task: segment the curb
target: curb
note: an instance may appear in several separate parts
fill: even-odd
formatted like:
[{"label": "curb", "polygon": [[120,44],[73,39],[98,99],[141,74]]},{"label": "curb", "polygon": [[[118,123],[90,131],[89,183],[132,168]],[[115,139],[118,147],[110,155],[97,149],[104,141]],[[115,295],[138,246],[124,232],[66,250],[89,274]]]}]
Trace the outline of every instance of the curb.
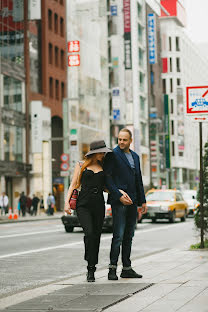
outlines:
[{"label": "curb", "polygon": [[35,219],[26,219],[10,220],[1,220],[0,218],[0,224],[18,223],[21,222],[30,222],[50,220],[54,220],[61,219],[61,215],[59,216],[55,216],[51,218],[49,217],[38,218],[38,217]]}]

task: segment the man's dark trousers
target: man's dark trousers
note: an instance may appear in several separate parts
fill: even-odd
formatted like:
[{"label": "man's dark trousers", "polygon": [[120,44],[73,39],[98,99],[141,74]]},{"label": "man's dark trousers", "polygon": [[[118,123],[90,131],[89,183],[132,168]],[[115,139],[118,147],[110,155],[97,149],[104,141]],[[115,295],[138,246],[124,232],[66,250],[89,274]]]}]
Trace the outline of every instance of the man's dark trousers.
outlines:
[{"label": "man's dark trousers", "polygon": [[130,257],[131,253],[132,239],[134,235],[136,221],[137,215],[137,209],[136,205],[125,206],[121,203],[117,203],[112,206],[113,222],[113,235],[110,254],[110,263],[112,267],[117,265],[118,260],[120,252],[120,248],[122,244],[122,260],[123,268],[125,269],[131,268],[131,262]]}]

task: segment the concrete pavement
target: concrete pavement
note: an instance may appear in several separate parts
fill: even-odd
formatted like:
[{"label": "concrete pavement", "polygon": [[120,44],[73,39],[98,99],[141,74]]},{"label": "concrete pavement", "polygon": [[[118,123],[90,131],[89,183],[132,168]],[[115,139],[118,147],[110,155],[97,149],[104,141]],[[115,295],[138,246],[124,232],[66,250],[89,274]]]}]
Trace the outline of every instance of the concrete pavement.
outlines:
[{"label": "concrete pavement", "polygon": [[[96,272],[96,283],[86,283],[86,275],[81,275],[35,289],[25,291],[15,295],[10,296],[0,300],[0,311],[15,311],[28,312],[34,311],[38,312],[49,311],[66,311],[70,312],[75,311],[92,311],[124,312],[128,311],[135,312],[164,312],[170,312],[174,311],[185,312],[208,312],[208,250],[194,251],[187,250],[189,246],[178,249],[171,249],[142,258],[133,261],[133,266],[136,271],[143,274],[143,279],[120,279],[114,282],[107,280],[107,268]],[[118,272],[122,269],[119,266]]]}]

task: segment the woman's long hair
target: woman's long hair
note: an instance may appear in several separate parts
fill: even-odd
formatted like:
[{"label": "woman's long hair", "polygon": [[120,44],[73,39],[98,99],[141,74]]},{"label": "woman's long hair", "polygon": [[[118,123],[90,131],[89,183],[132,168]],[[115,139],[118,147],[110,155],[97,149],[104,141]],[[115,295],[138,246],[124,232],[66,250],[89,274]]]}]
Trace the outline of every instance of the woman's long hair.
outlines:
[{"label": "woman's long hair", "polygon": [[[96,157],[96,153],[94,154],[92,154],[86,157],[82,166],[80,172],[77,183],[76,188],[79,188],[81,184],[82,175],[85,169],[94,162]],[[104,163],[100,162],[101,166],[103,166],[103,164]]]}]

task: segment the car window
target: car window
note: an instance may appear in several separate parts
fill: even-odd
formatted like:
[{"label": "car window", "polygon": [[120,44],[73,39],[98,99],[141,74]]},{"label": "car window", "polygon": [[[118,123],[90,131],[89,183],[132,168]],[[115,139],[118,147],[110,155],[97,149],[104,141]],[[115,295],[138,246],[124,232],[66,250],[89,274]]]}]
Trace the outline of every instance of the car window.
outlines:
[{"label": "car window", "polygon": [[151,192],[147,194],[146,199],[148,201],[173,201],[174,199],[174,192],[169,192],[157,191],[155,192]]},{"label": "car window", "polygon": [[180,193],[176,193],[176,201],[183,201],[183,199]]}]

